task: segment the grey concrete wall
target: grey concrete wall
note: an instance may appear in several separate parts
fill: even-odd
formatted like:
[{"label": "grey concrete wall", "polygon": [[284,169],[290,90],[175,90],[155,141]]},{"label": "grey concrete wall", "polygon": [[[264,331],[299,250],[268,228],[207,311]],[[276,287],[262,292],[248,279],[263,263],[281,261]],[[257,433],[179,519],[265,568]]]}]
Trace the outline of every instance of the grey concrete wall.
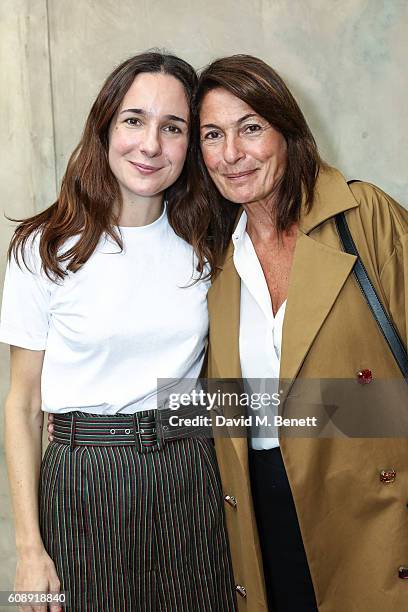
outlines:
[{"label": "grey concrete wall", "polygon": [[[324,157],[350,177],[375,182],[404,204],[408,203],[407,74],[408,40],[408,3],[403,0],[209,0],[205,3],[200,0],[158,0],[151,2],[124,0],[2,0],[0,7],[1,107],[0,135],[3,155],[0,170],[1,209],[0,224],[0,285],[4,270],[5,253],[12,228],[2,214],[18,217],[30,215],[53,201],[70,152],[77,142],[89,107],[104,78],[116,64],[136,52],[156,46],[178,53],[199,69],[214,57],[242,52],[260,56],[276,68],[288,82],[306,115]],[[15,563],[11,511],[5,479],[4,455],[0,449],[0,590],[12,586]],[[6,347],[0,347],[0,399],[2,406],[8,384],[8,355]]]},{"label": "grey concrete wall", "polygon": [[[12,224],[5,219],[4,215],[19,218],[33,214],[41,209],[54,199],[56,182],[51,82],[49,68],[49,49],[46,0],[3,0],[0,4],[0,54],[1,62],[0,135],[2,154],[0,168],[0,280],[2,285],[5,263],[5,254],[12,232]],[[0,468],[0,590],[9,589],[13,584],[15,564],[14,536],[11,507],[6,479],[3,440],[3,417],[1,421]],[[3,407],[8,384],[8,347],[0,344],[0,402]]]}]

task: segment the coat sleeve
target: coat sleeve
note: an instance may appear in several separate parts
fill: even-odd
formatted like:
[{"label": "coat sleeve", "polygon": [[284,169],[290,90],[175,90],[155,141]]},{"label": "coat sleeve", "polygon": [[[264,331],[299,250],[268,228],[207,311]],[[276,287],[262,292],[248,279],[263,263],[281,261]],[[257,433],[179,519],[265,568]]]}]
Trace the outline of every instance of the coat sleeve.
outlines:
[{"label": "coat sleeve", "polygon": [[349,185],[353,195],[360,204],[358,213],[360,218],[370,259],[374,267],[376,280],[379,281],[381,293],[387,310],[398,330],[401,338],[406,347],[408,340],[408,210],[401,206],[391,197],[375,185],[363,182],[357,182]]},{"label": "coat sleeve", "polygon": [[381,281],[384,291],[388,298],[389,313],[398,329],[401,337],[407,348],[408,344],[408,234],[404,234],[396,244],[393,252],[385,264],[381,272]]}]

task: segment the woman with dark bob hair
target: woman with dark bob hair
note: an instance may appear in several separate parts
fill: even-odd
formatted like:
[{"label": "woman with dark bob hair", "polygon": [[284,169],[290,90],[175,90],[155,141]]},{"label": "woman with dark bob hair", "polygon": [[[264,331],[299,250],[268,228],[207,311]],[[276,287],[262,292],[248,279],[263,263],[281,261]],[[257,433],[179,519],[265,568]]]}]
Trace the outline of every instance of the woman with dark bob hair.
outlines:
[{"label": "woman with dark bob hair", "polygon": [[[74,612],[219,611],[236,609],[220,479],[212,441],[169,429],[165,389],[157,389],[157,378],[197,380],[203,363],[208,324],[206,297],[209,284],[204,267],[206,252],[201,246],[200,259],[195,254],[194,218],[201,212],[192,206],[190,179],[193,160],[190,142],[192,103],[197,78],[191,65],[172,55],[148,51],[125,61],[107,78],[90,111],[80,143],[70,158],[57,201],[44,211],[19,223],[10,246],[1,317],[0,340],[11,345],[11,385],[6,404],[6,451],[15,518],[17,552],[16,591],[67,592],[67,610]],[[53,438],[40,461],[43,411],[53,414]],[[51,610],[61,609],[58,601],[50,601]]]},{"label": "woman with dark bob hair", "polygon": [[[405,609],[408,595],[408,512],[407,507],[408,461],[407,429],[381,430],[391,422],[406,423],[408,361],[406,352],[408,311],[408,212],[377,187],[360,181],[348,184],[341,174],[321,161],[314,138],[298,105],[280,76],[262,60],[242,54],[213,61],[200,75],[196,100],[200,118],[201,151],[193,201],[212,213],[212,220],[203,215],[201,234],[211,234],[214,254],[227,250],[215,263],[214,279],[208,295],[210,326],[208,369],[215,386],[224,380],[250,396],[265,390],[268,397],[279,396],[279,408],[266,404],[246,414],[252,417],[249,442],[229,429],[215,440],[223,485],[227,523],[240,610],[281,612],[381,612]],[[365,417],[385,414],[378,430],[364,430]],[[330,419],[330,415],[352,403],[348,413],[355,421]],[[236,417],[242,409],[237,405],[230,410]],[[345,406],[340,404],[340,394],[346,394]],[[373,411],[363,413],[365,401]],[[333,383],[339,393],[330,395]],[[381,394],[382,383],[390,383]]]}]

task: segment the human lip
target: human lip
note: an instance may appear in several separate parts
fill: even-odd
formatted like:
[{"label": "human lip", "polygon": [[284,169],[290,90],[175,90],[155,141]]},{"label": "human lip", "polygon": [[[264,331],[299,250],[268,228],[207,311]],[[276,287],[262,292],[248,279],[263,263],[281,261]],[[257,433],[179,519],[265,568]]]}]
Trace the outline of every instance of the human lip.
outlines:
[{"label": "human lip", "polygon": [[237,180],[245,178],[251,175],[256,172],[257,169],[254,169],[250,170],[244,171],[237,173],[232,173],[224,174],[224,177],[230,180]]},{"label": "human lip", "polygon": [[128,162],[134,167],[142,174],[146,175],[153,174],[163,168],[161,167],[156,167],[143,164],[130,161]]}]

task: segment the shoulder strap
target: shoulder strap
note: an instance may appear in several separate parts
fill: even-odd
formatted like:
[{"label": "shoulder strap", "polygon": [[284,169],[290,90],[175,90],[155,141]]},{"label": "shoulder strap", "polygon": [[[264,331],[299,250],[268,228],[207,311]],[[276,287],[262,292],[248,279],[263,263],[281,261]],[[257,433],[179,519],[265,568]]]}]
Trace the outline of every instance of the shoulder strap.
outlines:
[{"label": "shoulder strap", "polygon": [[340,213],[335,216],[336,225],[344,251],[357,257],[353,270],[357,282],[378,325],[407,383],[408,383],[408,355],[395,327],[389,317],[374,287],[371,282],[357,250],[346,220],[344,213]]}]

